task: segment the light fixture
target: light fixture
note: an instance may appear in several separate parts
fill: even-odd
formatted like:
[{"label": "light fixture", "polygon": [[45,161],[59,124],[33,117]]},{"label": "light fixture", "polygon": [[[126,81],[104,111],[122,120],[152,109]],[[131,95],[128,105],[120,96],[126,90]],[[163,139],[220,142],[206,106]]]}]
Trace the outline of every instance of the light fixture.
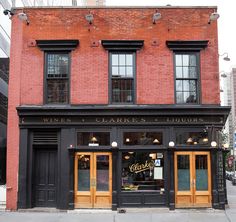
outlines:
[{"label": "light fixture", "polygon": [[130,159],[130,157],[131,156],[127,155],[124,157],[126,160]]},{"label": "light fixture", "polygon": [[29,22],[27,14],[23,12],[19,13],[18,12],[17,16],[21,21],[25,21],[28,26],[29,24]]},{"label": "light fixture", "polygon": [[153,142],[153,144],[159,144],[160,143],[158,139],[154,139]]},{"label": "light fixture", "polygon": [[175,145],[176,144],[172,141],[169,142],[169,147],[174,147]]},{"label": "light fixture", "polygon": [[211,24],[211,21],[213,21],[217,20],[220,16],[217,12],[213,12],[213,14],[212,12],[209,18],[208,23],[209,24]]},{"label": "light fixture", "polygon": [[224,72],[221,72],[220,75],[222,78],[226,78],[227,76],[228,75]]},{"label": "light fixture", "polygon": [[132,155],[134,152],[127,152]]},{"label": "light fixture", "polygon": [[193,141],[195,142],[192,144],[197,145],[198,144],[197,141]]},{"label": "light fixture", "polygon": [[157,157],[156,153],[150,153],[149,156],[150,157],[153,159],[156,159],[156,155]]},{"label": "light fixture", "polygon": [[128,143],[130,142],[130,139],[128,138],[126,138],[125,142]]},{"label": "light fixture", "polygon": [[111,144],[112,147],[115,148],[118,146],[117,142],[113,141]]},{"label": "light fixture", "polygon": [[217,145],[216,141],[212,141],[211,143],[211,147],[215,148]]},{"label": "light fixture", "polygon": [[194,140],[190,137],[189,137],[186,142],[188,143],[192,143],[193,141]]},{"label": "light fixture", "polygon": [[89,14],[85,15],[85,18],[91,26],[92,22],[93,23],[94,18],[92,14],[90,12]]},{"label": "light fixture", "polygon": [[12,11],[7,9],[6,8],[3,12],[4,15],[13,16],[15,13]]},{"label": "light fixture", "polygon": [[156,12],[156,13],[153,14],[153,19],[152,17],[153,24],[156,24],[156,21],[160,19],[161,19],[161,13]]},{"label": "light fixture", "polygon": [[219,53],[219,56],[224,56],[223,59],[223,60],[228,61],[230,61],[230,59],[227,52],[224,53],[220,55]]},{"label": "light fixture", "polygon": [[204,137],[202,141],[205,143],[209,142],[208,141],[208,138],[206,137]]},{"label": "light fixture", "polygon": [[230,148],[229,147],[229,144],[227,143],[225,144],[223,144],[223,148],[226,149]]},{"label": "light fixture", "polygon": [[97,138],[93,136],[91,139],[91,142],[95,143],[96,141],[97,143]]}]

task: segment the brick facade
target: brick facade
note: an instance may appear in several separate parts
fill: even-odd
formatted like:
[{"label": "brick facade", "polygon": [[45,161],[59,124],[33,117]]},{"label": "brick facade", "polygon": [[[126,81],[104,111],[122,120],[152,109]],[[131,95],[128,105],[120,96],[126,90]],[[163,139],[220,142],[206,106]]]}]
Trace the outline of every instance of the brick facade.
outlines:
[{"label": "brick facade", "polygon": [[[78,39],[80,44],[71,54],[70,101],[71,105],[108,104],[108,52],[101,46],[101,40],[144,40],[144,47],[137,52],[136,91],[136,104],[175,104],[173,53],[166,45],[166,40],[209,40],[208,47],[200,52],[200,59],[201,103],[219,105],[220,101],[218,66],[218,53],[217,22],[208,23],[209,16],[216,8],[189,7],[189,8],[162,7],[157,10],[163,17],[154,24],[152,22],[152,16],[156,11],[156,8],[39,8],[27,8],[23,11],[28,15],[30,23],[28,26],[14,15],[12,21],[12,37],[10,71],[8,124],[7,185],[7,209],[17,209],[17,178],[19,154],[19,133],[18,118],[16,107],[22,105],[43,105],[43,90],[44,76],[43,72],[44,54],[35,44],[35,40],[64,39]],[[94,22],[90,26],[84,17],[89,11],[94,17]]]}]

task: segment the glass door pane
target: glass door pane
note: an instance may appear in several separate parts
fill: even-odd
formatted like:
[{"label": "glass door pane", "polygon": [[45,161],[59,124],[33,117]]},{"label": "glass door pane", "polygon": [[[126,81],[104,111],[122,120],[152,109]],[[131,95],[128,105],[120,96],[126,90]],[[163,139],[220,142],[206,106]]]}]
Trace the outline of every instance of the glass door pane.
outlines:
[{"label": "glass door pane", "polygon": [[107,155],[97,155],[96,158],[96,190],[99,191],[109,191],[109,156]]},{"label": "glass door pane", "polygon": [[177,169],[178,185],[178,191],[190,191],[190,156],[188,155],[178,155],[177,158]]},{"label": "glass door pane", "polygon": [[77,190],[80,191],[90,191],[90,164],[91,156],[89,155],[79,155],[78,158],[78,185]]},{"label": "glass door pane", "polygon": [[195,161],[196,179],[196,190],[199,191],[207,191],[208,189],[208,168],[207,155],[196,155],[195,157]]}]

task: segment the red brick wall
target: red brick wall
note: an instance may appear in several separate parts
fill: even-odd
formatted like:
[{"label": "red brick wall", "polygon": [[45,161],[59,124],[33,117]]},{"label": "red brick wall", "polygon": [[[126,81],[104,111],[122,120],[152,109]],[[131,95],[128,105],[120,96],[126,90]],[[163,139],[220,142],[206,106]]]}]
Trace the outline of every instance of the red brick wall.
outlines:
[{"label": "red brick wall", "polygon": [[[209,45],[206,49],[201,51],[201,98],[202,104],[220,104],[218,70],[217,22],[208,23],[209,15],[215,10],[211,8],[163,8],[157,9],[163,16],[156,24],[152,24],[152,15],[157,10],[153,8],[141,9],[120,9],[116,8],[104,9],[42,9],[25,9],[30,21],[29,27],[14,17],[12,24],[12,35],[9,95],[8,159],[7,186],[12,188],[7,191],[7,209],[16,209],[19,138],[18,119],[15,107],[19,105],[43,105],[43,52],[34,45],[34,41],[40,39],[79,39],[81,45],[72,53],[71,74],[71,104],[108,104],[108,52],[101,46],[100,41],[104,39],[114,39],[118,40],[125,39],[133,39],[144,40],[144,47],[137,54],[137,104],[174,104],[174,87],[173,54],[166,46],[166,40],[209,40]],[[83,17],[90,11],[94,16],[94,23],[90,26]],[[93,41],[98,42],[98,47],[90,47]]]}]

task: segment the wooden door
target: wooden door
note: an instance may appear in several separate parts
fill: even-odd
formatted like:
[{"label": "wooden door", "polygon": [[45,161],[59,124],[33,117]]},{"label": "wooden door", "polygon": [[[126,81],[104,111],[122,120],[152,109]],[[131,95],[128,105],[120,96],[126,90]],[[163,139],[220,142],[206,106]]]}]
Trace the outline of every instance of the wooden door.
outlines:
[{"label": "wooden door", "polygon": [[209,152],[176,152],[175,155],[175,199],[176,207],[211,207],[211,183],[210,160],[210,156]]},{"label": "wooden door", "polygon": [[112,164],[112,158],[111,153],[100,152],[98,153],[92,153],[76,153],[75,158],[75,208],[111,208],[112,196],[112,172],[111,168]]},{"label": "wooden door", "polygon": [[34,203],[35,207],[56,207],[56,191],[57,169],[57,151],[55,150],[41,149],[36,149],[35,154],[34,176],[33,193],[34,191]]}]

